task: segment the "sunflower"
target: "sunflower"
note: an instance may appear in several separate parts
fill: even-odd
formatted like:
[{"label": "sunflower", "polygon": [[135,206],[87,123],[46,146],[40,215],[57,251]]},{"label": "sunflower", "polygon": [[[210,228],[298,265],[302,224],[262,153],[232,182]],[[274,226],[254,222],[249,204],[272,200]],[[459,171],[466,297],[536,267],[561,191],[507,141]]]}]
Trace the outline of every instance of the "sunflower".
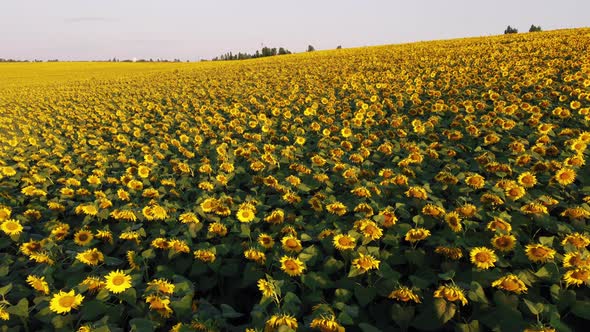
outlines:
[{"label": "sunflower", "polygon": [[505,189],[505,196],[510,199],[510,200],[515,201],[523,197],[526,193],[525,187],[517,185],[513,185]]},{"label": "sunflower", "polygon": [[254,209],[248,208],[241,208],[236,212],[236,216],[239,221],[244,223],[253,221],[255,217],[255,211],[252,210]]},{"label": "sunflower", "polygon": [[167,318],[171,315],[173,311],[170,307],[170,300],[167,296],[163,297],[158,295],[150,295],[146,297],[146,301],[149,305],[149,309],[158,312],[162,317]]},{"label": "sunflower", "polygon": [[435,249],[435,253],[443,255],[453,260],[458,260],[463,257],[463,253],[461,249],[462,248],[454,247],[448,247],[440,246]]},{"label": "sunflower", "polygon": [[77,254],[76,259],[83,263],[91,266],[95,266],[104,261],[104,257],[103,253],[96,248],[92,248]]},{"label": "sunflower", "polygon": [[488,248],[484,247],[478,247],[470,250],[470,260],[477,268],[482,269],[488,269],[494,267],[494,263],[497,261],[497,257],[494,252],[494,251]]},{"label": "sunflower", "polygon": [[499,218],[494,218],[492,221],[487,224],[487,229],[494,232],[498,231],[506,233],[512,232],[512,228],[511,224]]},{"label": "sunflower", "polygon": [[10,314],[7,310],[6,312],[6,308],[4,304],[0,304],[0,319],[6,321],[10,319]]},{"label": "sunflower", "polygon": [[192,212],[185,212],[179,216],[179,221],[182,223],[188,224],[190,223],[194,223],[196,224],[200,222],[197,216]]},{"label": "sunflower", "polygon": [[491,241],[492,246],[496,249],[502,252],[506,252],[510,251],[514,249],[516,243],[516,239],[513,235],[507,234],[505,235],[497,235],[492,238]]},{"label": "sunflower", "polygon": [[296,253],[301,251],[302,249],[301,241],[295,237],[291,235],[287,235],[289,236],[286,236],[281,239],[282,247],[285,251],[292,253]]},{"label": "sunflower", "polygon": [[209,233],[217,235],[221,237],[225,236],[226,235],[228,231],[226,226],[219,222],[214,222],[209,225],[208,230]]},{"label": "sunflower", "polygon": [[2,222],[10,218],[12,211],[9,207],[1,206],[0,207],[0,222]]},{"label": "sunflower", "polygon": [[326,205],[326,209],[329,213],[341,216],[345,215],[347,212],[347,208],[343,203],[339,202],[334,202],[336,203],[333,203]]},{"label": "sunflower", "polygon": [[89,292],[91,293],[95,293],[97,292],[106,286],[106,283],[99,278],[97,277],[92,276],[88,276],[79,284],[87,287]]},{"label": "sunflower", "polygon": [[48,284],[45,280],[45,277],[39,277],[32,275],[28,275],[26,279],[26,281],[31,287],[37,291],[46,295],[50,294],[49,293],[49,288]]},{"label": "sunflower", "polygon": [[518,178],[518,183],[524,187],[526,188],[530,188],[534,187],[537,183],[537,179],[535,175],[533,173],[529,172],[525,172],[521,174],[520,174]]},{"label": "sunflower", "polygon": [[298,326],[297,319],[291,315],[285,314],[281,314],[277,315],[272,315],[266,322],[264,332],[274,332],[278,331],[283,326],[284,326],[292,330],[297,330]]},{"label": "sunflower", "polygon": [[480,189],[484,187],[485,185],[485,178],[482,176],[478,174],[474,174],[465,178],[465,183],[469,186],[475,189]]},{"label": "sunflower", "polygon": [[526,255],[530,261],[535,262],[540,262],[545,263],[553,259],[555,255],[555,250],[546,246],[539,244],[530,244],[525,246],[525,251]]},{"label": "sunflower", "polygon": [[414,198],[422,200],[426,200],[428,197],[428,195],[425,189],[421,187],[415,186],[411,186],[405,193],[406,197]]},{"label": "sunflower", "polygon": [[333,314],[327,317],[323,316],[314,318],[310,323],[310,327],[318,329],[322,332],[344,332],[345,328],[337,322]]},{"label": "sunflower", "polygon": [[579,286],[586,283],[586,285],[590,284],[590,268],[586,267],[581,268],[576,268],[568,270],[564,273],[563,278],[566,283],[567,287],[572,286],[570,285]]},{"label": "sunflower", "polygon": [[132,287],[131,281],[131,277],[120,270],[116,270],[111,272],[105,277],[106,283],[106,289],[116,294],[121,293],[128,289]]},{"label": "sunflower", "polygon": [[454,210],[459,213],[462,217],[467,218],[473,217],[477,212],[477,208],[475,205],[471,204],[464,204]]},{"label": "sunflower", "polygon": [[74,289],[69,292],[59,291],[59,293],[53,295],[50,301],[50,310],[58,314],[62,314],[69,313],[73,309],[77,309],[81,304],[84,298],[85,297],[79,294],[75,294]]},{"label": "sunflower", "polygon": [[564,186],[571,184],[575,181],[576,177],[576,173],[573,169],[565,167],[560,169],[556,172],[556,173],[554,177],[556,181],[560,184]]},{"label": "sunflower", "polygon": [[577,233],[570,234],[565,237],[561,242],[562,246],[571,245],[577,249],[581,249],[587,247],[590,243],[590,239],[588,236],[575,232]]},{"label": "sunflower", "polygon": [[431,216],[436,218],[442,216],[444,216],[446,213],[445,209],[443,208],[429,203],[422,208],[422,212],[424,215]]},{"label": "sunflower", "polygon": [[364,219],[354,224],[363,234],[366,239],[375,240],[380,239],[383,235],[383,231],[376,223],[372,221],[367,219]]},{"label": "sunflower", "polygon": [[545,215],[549,213],[546,205],[540,203],[534,202],[530,203],[522,206],[520,209],[524,214],[541,215]]},{"label": "sunflower", "polygon": [[343,234],[339,234],[334,236],[333,240],[333,244],[336,249],[341,251],[354,249],[356,245],[356,241],[352,236]]},{"label": "sunflower", "polygon": [[379,268],[380,261],[374,258],[373,256],[369,255],[365,255],[361,253],[359,253],[359,257],[353,260],[352,261],[352,265],[357,269],[364,273],[370,270]]},{"label": "sunflower", "polygon": [[425,239],[431,235],[430,231],[426,229],[422,228],[414,228],[416,229],[411,229],[407,232],[405,236],[405,240],[409,242],[414,243]]},{"label": "sunflower", "polygon": [[281,270],[282,270],[286,273],[291,276],[297,276],[301,275],[306,268],[304,263],[297,258],[287,257],[289,256],[283,256],[280,260],[281,266]]},{"label": "sunflower", "polygon": [[280,224],[284,222],[285,212],[281,209],[276,209],[271,212],[271,214],[264,218],[264,221],[273,224]]},{"label": "sunflower", "polygon": [[166,250],[170,248],[169,243],[167,239],[162,237],[159,237],[152,240],[150,245],[155,248],[158,249],[162,249]]},{"label": "sunflower", "polygon": [[388,296],[388,298],[393,299],[404,302],[414,301],[412,302],[416,303],[421,303],[420,297],[411,289],[407,287],[403,286],[399,286],[399,287],[392,291]]},{"label": "sunflower", "polygon": [[9,219],[5,221],[0,225],[0,229],[5,233],[10,236],[16,235],[20,235],[21,234],[23,230],[23,226],[21,225],[19,220],[13,219]]},{"label": "sunflower", "polygon": [[216,260],[216,256],[214,252],[212,250],[200,249],[193,252],[194,256],[194,257],[202,262],[207,263],[212,263]]},{"label": "sunflower", "polygon": [[257,241],[263,248],[269,249],[273,247],[274,246],[274,242],[273,238],[269,235],[265,233],[262,233],[258,236]]},{"label": "sunflower", "polygon": [[588,254],[587,253],[577,252],[569,252],[564,255],[563,262],[563,267],[566,268],[590,268],[590,258]]},{"label": "sunflower", "polygon": [[130,200],[130,196],[128,192],[121,188],[120,187],[117,191],[117,195],[118,199],[124,201],[128,201]]},{"label": "sunflower", "polygon": [[150,171],[151,171],[149,167],[142,165],[140,166],[139,166],[137,170],[137,175],[138,173],[139,177],[144,178],[144,179],[149,177]]},{"label": "sunflower", "polygon": [[462,229],[461,219],[458,213],[454,211],[450,212],[445,215],[444,219],[448,226],[455,232],[460,232]]},{"label": "sunflower", "polygon": [[443,298],[451,302],[460,301],[463,306],[467,304],[468,302],[462,289],[457,286],[453,285],[441,285],[434,293],[434,298]]},{"label": "sunflower", "polygon": [[511,274],[500,278],[492,282],[492,287],[494,287],[518,294],[520,294],[527,291],[527,288],[523,281],[519,279],[517,275]]},{"label": "sunflower", "polygon": [[77,245],[81,246],[85,246],[89,244],[92,240],[94,236],[92,232],[91,231],[86,229],[81,229],[83,230],[80,230],[74,234],[74,241]]},{"label": "sunflower", "polygon": [[260,264],[264,264],[266,260],[266,256],[265,253],[255,249],[249,249],[244,251],[244,255],[246,259],[254,261]]},{"label": "sunflower", "polygon": [[257,283],[258,288],[262,294],[263,297],[273,297],[277,294],[275,285],[272,281],[268,281],[265,279],[259,279]]},{"label": "sunflower", "polygon": [[189,253],[190,249],[187,243],[183,240],[175,239],[171,239],[168,243],[169,249],[176,253]]}]

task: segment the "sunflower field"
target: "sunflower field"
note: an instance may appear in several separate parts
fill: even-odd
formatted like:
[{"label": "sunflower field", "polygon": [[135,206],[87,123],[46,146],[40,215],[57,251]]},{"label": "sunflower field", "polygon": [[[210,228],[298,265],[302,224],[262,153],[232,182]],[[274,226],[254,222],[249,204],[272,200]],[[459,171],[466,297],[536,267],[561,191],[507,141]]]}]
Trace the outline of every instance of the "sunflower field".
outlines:
[{"label": "sunflower field", "polygon": [[577,29],[304,53],[243,61],[184,63],[0,63],[0,331],[364,331],[582,331],[590,319],[590,227],[590,170],[587,162],[590,140],[590,29]]}]

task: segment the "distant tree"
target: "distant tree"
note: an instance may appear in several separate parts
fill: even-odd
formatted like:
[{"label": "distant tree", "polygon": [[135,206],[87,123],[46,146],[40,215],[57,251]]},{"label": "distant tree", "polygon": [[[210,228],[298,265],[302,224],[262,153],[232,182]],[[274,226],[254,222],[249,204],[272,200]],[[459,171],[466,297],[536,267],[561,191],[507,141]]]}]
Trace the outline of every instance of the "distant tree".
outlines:
[{"label": "distant tree", "polygon": [[316,50],[315,49],[312,45],[308,45],[307,52],[311,52]]},{"label": "distant tree", "polygon": [[504,32],[504,34],[511,34],[518,33],[518,30],[516,28],[512,28],[509,24],[508,26]]},{"label": "distant tree", "polygon": [[281,55],[287,54],[285,49],[282,47],[280,47],[278,51],[278,54]]},{"label": "distant tree", "polygon": [[538,32],[542,31],[542,30],[541,26],[539,26],[531,25],[530,30],[529,28],[529,32]]},{"label": "distant tree", "polygon": [[340,45],[338,45],[336,49],[342,49],[342,46]]}]

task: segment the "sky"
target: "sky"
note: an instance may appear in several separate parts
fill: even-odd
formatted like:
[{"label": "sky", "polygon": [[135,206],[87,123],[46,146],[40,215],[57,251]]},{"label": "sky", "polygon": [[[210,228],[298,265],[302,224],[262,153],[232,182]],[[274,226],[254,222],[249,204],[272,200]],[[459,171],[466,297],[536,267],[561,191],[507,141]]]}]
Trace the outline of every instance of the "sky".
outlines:
[{"label": "sky", "polygon": [[0,58],[29,59],[92,60],[146,58],[176,59],[195,61],[211,58],[230,51],[252,53],[263,46],[284,47],[294,52],[304,52],[309,44],[318,49],[332,49],[340,45],[345,48],[352,47],[402,43],[417,41],[493,35],[502,34],[508,24],[522,32],[527,32],[531,24],[539,25],[545,30],[579,27],[590,27],[590,0],[495,0],[491,1],[469,0],[356,0],[299,0],[295,1],[267,0],[225,0],[221,1],[179,0],[0,0]]}]

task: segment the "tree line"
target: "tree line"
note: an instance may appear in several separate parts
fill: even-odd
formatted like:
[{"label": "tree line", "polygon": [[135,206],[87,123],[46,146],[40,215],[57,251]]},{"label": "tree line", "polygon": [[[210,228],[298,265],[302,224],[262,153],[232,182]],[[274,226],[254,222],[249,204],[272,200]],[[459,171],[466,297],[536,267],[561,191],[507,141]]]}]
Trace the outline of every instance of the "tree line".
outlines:
[{"label": "tree line", "polygon": [[[509,25],[507,25],[509,26],[505,29],[504,34],[511,34],[518,33],[518,29],[514,28]],[[538,32],[542,31],[542,30],[541,26],[535,26],[534,24],[529,28],[529,32]]]},{"label": "tree line", "polygon": [[[271,48],[267,47],[263,47],[261,50],[257,50],[254,54],[238,52],[237,54],[231,53],[233,52],[228,52],[219,56],[212,58],[212,61],[237,60],[241,60],[258,58],[271,56],[292,54],[292,52],[287,49],[283,47],[276,48],[276,47]],[[307,52],[315,51],[315,49],[312,45],[308,45]]]}]

